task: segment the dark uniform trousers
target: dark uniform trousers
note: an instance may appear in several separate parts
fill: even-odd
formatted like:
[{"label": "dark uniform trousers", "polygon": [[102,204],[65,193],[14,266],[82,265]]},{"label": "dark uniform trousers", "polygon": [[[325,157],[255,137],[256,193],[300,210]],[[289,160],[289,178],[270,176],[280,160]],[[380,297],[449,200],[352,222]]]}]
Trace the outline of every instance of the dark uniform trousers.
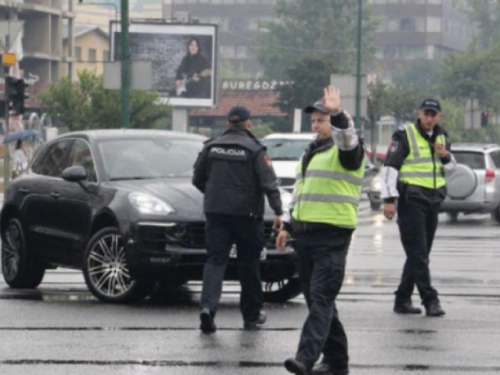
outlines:
[{"label": "dark uniform trousers", "polygon": [[264,224],[262,219],[240,216],[220,214],[207,214],[206,234],[207,238],[207,260],[204,267],[203,276],[203,289],[201,299],[201,308],[209,308],[214,314],[217,310],[222,290],[222,285],[231,248],[235,243],[237,248],[237,254],[238,268],[241,287],[240,302],[240,308],[245,322],[252,322],[256,321],[263,306],[263,294],[260,273],[260,255],[264,245]]},{"label": "dark uniform trousers", "polygon": [[309,314],[304,324],[298,349],[296,359],[303,363],[310,369],[323,352],[323,362],[329,363],[336,368],[343,369],[348,367],[348,346],[346,334],[340,321],[336,307],[335,300],[340,291],[344,277],[347,254],[352,234],[352,230],[332,229],[300,234],[296,234],[296,248],[299,259],[299,272],[305,297],[308,305]]},{"label": "dark uniform trousers", "polygon": [[409,200],[404,197],[401,197],[398,204],[398,223],[402,242],[407,258],[404,267],[401,282],[396,293],[396,303],[403,303],[410,300],[414,289],[414,285],[416,284],[422,300],[423,304],[427,305],[431,302],[438,299],[437,292],[431,285],[431,279],[429,267],[429,256],[438,223],[438,205],[434,205],[416,200]]}]

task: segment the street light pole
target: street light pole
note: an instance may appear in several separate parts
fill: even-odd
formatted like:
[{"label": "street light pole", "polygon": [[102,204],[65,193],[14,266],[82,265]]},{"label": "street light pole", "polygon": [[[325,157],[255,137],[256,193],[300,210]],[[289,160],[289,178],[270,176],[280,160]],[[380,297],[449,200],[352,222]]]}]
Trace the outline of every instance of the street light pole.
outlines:
[{"label": "street light pole", "polygon": [[129,100],[130,78],[130,62],[129,39],[129,13],[128,0],[121,0],[121,92],[122,106],[121,110],[122,122],[122,128],[129,128]]},{"label": "street light pole", "polygon": [[361,116],[360,112],[361,98],[361,59],[362,53],[361,55],[362,45],[362,4],[363,0],[358,0],[358,15],[357,46],[357,59],[356,82],[356,105],[355,124],[358,131],[361,129]]}]

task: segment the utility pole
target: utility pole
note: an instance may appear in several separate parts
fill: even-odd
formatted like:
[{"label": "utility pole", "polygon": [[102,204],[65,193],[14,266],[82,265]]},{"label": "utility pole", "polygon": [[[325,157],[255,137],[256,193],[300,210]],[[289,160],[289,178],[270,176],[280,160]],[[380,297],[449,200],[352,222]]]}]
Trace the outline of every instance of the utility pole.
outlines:
[{"label": "utility pole", "polygon": [[129,128],[129,100],[130,78],[130,61],[129,38],[129,11],[128,0],[121,0],[121,92],[122,106],[121,110],[122,120],[122,128]]},{"label": "utility pole", "polygon": [[360,108],[361,102],[361,59],[362,53],[361,55],[362,45],[362,4],[363,0],[358,0],[358,23],[357,46],[357,60],[356,83],[356,104],[355,125],[358,131],[361,130],[361,117],[360,112],[361,112]]}]

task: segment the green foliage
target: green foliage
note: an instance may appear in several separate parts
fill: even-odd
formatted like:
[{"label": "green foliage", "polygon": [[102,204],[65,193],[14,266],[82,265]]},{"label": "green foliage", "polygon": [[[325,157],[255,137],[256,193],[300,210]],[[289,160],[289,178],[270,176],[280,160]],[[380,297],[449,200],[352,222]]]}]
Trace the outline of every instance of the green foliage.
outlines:
[{"label": "green foliage", "polygon": [[466,132],[464,128],[464,124],[465,108],[462,107],[451,101],[447,100],[441,100],[440,102],[442,109],[442,113],[443,117],[440,123],[447,131],[452,143],[463,142],[466,135]]},{"label": "green foliage", "polygon": [[[286,67],[295,66],[307,55],[311,55],[329,62],[332,66],[330,73],[352,73],[356,65],[358,2],[351,0],[300,0],[292,1],[278,0],[275,7],[276,21],[269,21],[260,23],[269,32],[261,33],[257,38],[255,52],[259,61],[264,68],[266,76],[276,79],[290,79],[286,72]],[[374,50],[372,37],[376,24],[371,18],[369,10],[365,5],[363,9],[363,44],[362,49],[364,61],[368,61],[374,55]]]},{"label": "green foliage", "polygon": [[[292,83],[288,85],[279,86],[276,90],[279,95],[277,104],[280,109],[291,117],[295,108],[303,108],[311,104],[316,100],[320,99],[323,95],[323,88],[327,85],[330,80],[330,74],[332,67],[332,62],[318,57],[310,56],[306,56],[293,65],[286,69],[286,73]],[[307,121],[302,121],[304,129],[309,127],[304,125]]]},{"label": "green foliage", "polygon": [[269,134],[273,133],[273,130],[270,125],[261,120],[255,120],[250,130],[251,130],[252,134],[257,138],[260,139],[264,137]]},{"label": "green foliage", "polygon": [[488,105],[497,109],[500,98],[500,92],[498,88],[500,84],[500,44],[497,44],[492,48],[488,50],[481,50],[476,44],[472,44],[464,54],[456,53],[446,58],[440,70],[440,89],[443,96],[448,98],[452,98],[458,100],[463,100],[471,98],[477,98],[484,105]]},{"label": "green foliage", "polygon": [[[42,110],[60,122],[71,131],[107,128],[121,128],[121,98],[119,90],[105,90],[102,86],[102,78],[89,71],[78,72],[79,81],[73,83],[67,78],[63,78],[56,84],[52,85],[48,91],[41,93],[39,97]],[[157,104],[159,97],[158,93],[153,91],[146,91],[130,90],[130,128],[160,128],[165,129],[170,128],[171,116],[171,107]]]},{"label": "green foliage", "polygon": [[417,59],[404,64],[395,73],[392,78],[393,83],[395,87],[402,90],[417,91],[422,93],[428,97],[433,97],[438,96],[439,70],[443,61],[439,60]]},{"label": "green foliage", "polygon": [[478,40],[481,47],[488,48],[497,43],[500,37],[500,0],[467,0],[466,4],[461,1],[455,0],[455,3],[461,4],[464,12],[468,14],[469,18],[476,26],[478,30]]}]

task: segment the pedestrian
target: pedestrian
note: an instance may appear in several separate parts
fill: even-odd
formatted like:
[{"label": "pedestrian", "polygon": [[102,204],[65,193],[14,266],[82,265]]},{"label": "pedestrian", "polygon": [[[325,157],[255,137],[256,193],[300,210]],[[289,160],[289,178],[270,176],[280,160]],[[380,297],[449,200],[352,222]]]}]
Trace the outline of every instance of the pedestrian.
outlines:
[{"label": "pedestrian", "polygon": [[21,174],[27,167],[28,163],[28,158],[25,151],[23,145],[24,147],[23,141],[19,139],[16,144],[15,150],[12,154],[12,158],[14,163],[14,168],[12,172],[12,178],[14,178]]},{"label": "pedestrian", "polygon": [[263,308],[263,294],[260,273],[260,256],[264,246],[264,194],[276,216],[274,227],[281,226],[282,205],[277,179],[264,146],[257,140],[249,130],[252,124],[249,110],[241,105],[231,109],[228,115],[227,130],[220,137],[207,141],[195,164],[193,183],[204,195],[204,210],[207,220],[207,258],[203,273],[203,287],[201,299],[200,329],[205,333],[212,333],[216,331],[214,320],[220,299],[224,275],[232,246],[236,244],[239,276],[241,286],[240,309],[243,317],[245,329],[256,329],[267,320]]},{"label": "pedestrian", "polygon": [[406,259],[400,283],[395,295],[394,312],[402,314],[420,314],[423,310],[413,306],[411,297],[416,284],[427,316],[436,317],[446,314],[440,304],[437,291],[432,287],[429,265],[429,257],[438,223],[439,206],[446,196],[445,170],[450,174],[456,169],[456,162],[450,151],[450,142],[446,131],[438,124],[442,117],[440,102],[432,98],[423,101],[419,109],[417,122],[408,124],[402,129],[395,132],[382,171],[382,184],[381,195],[384,201],[384,216],[391,221],[397,212],[400,235],[406,255]]},{"label": "pedestrian", "polygon": [[[296,241],[295,247],[298,253],[299,273],[309,312],[303,328],[296,356],[285,361],[284,366],[290,372],[301,375],[314,374],[328,374],[343,375],[348,374],[348,346],[346,334],[340,321],[335,301],[343,282],[347,254],[353,232],[357,224],[358,208],[364,171],[364,152],[362,143],[358,137],[352,120],[348,113],[342,110],[339,91],[331,85],[324,89],[324,97],[303,111],[311,115],[311,130],[317,134],[316,140],[309,145],[301,159],[297,168],[297,176],[290,216],[286,211],[283,220],[283,225],[276,240],[277,250],[284,251],[286,243],[292,233]],[[322,353],[322,361],[315,365]]]}]

